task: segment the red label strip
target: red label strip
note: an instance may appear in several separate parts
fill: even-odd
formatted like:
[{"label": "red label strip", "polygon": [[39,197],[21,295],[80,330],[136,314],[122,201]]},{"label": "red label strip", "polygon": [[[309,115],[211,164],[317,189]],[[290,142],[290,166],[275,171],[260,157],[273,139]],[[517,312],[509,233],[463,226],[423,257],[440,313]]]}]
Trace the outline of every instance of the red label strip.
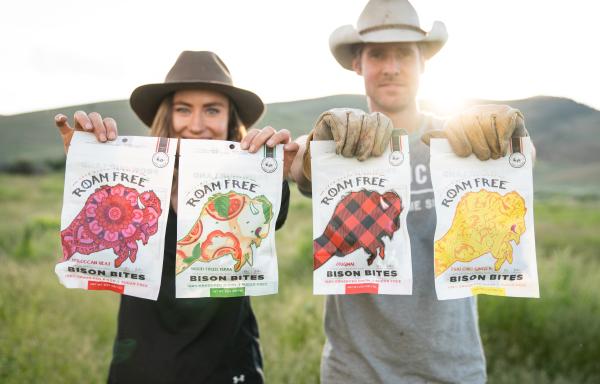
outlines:
[{"label": "red label strip", "polygon": [[365,293],[372,294],[377,294],[378,290],[379,284],[375,283],[363,283],[361,284],[346,284],[345,287],[345,294],[361,294]]},{"label": "red label strip", "polygon": [[108,282],[92,281],[88,281],[88,290],[108,290],[113,291],[117,293],[122,294],[124,293],[124,285],[121,285]]}]

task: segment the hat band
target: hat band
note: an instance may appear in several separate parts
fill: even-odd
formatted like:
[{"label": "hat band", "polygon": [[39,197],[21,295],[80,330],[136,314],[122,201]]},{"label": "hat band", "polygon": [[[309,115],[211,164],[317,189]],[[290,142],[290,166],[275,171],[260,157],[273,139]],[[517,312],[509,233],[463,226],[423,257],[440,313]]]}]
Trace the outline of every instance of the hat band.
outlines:
[{"label": "hat band", "polygon": [[406,24],[385,24],[387,25],[383,25],[371,27],[363,29],[360,31],[358,31],[359,35],[363,35],[367,33],[377,31],[391,29],[406,29],[415,31],[420,33],[426,36],[426,32],[421,29],[421,28]]}]

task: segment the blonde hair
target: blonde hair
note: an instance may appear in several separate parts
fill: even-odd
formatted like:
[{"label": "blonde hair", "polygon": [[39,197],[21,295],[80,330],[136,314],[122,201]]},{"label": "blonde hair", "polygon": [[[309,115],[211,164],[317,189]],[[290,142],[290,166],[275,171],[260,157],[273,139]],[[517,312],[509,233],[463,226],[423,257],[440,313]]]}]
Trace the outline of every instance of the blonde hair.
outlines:
[{"label": "blonde hair", "polygon": [[[173,94],[170,94],[161,102],[157,110],[150,128],[150,135],[156,137],[170,137],[173,130],[172,123],[172,113],[173,107],[172,102],[173,98]],[[240,142],[246,134],[246,128],[241,121],[235,104],[229,98],[229,106],[228,127],[227,140]]]}]

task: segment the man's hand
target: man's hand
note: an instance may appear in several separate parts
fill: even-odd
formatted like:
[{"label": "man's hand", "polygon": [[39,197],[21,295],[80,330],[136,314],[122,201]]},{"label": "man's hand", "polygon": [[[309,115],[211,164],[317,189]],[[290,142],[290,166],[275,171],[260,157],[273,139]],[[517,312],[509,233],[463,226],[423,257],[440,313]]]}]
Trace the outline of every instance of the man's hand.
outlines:
[{"label": "man's hand", "polygon": [[386,148],[390,139],[393,125],[389,118],[378,112],[368,114],[359,109],[335,108],[321,114],[307,139],[306,148],[303,157],[303,172],[306,179],[311,180],[310,145],[311,140],[334,140],[336,145],[336,154],[340,154],[346,157],[354,157],[362,161],[372,156],[381,156]]},{"label": "man's hand", "polygon": [[474,106],[459,114],[454,116],[447,120],[442,131],[436,130],[425,133],[421,139],[428,146],[431,138],[447,138],[455,154],[462,157],[466,157],[474,153],[479,160],[497,159],[506,155],[510,139],[514,136],[523,137],[528,135],[524,122],[524,118],[519,110],[506,105],[480,105]]}]

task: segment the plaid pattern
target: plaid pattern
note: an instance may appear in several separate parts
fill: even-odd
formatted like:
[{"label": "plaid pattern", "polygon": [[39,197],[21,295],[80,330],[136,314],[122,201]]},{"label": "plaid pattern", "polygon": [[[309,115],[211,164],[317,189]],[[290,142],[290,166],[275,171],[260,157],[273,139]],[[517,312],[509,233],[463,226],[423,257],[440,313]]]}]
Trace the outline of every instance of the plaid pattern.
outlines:
[{"label": "plaid pattern", "polygon": [[362,190],[357,192],[351,192],[340,201],[336,207],[334,213],[323,234],[313,241],[314,257],[314,269],[316,270],[333,256],[345,256],[362,247],[369,256],[367,261],[370,266],[377,255],[378,249],[380,258],[385,258],[384,245],[381,239],[385,236],[392,238],[394,232],[398,231],[400,224],[400,214],[403,208],[401,198],[394,192],[387,192],[382,195],[375,191]]}]

